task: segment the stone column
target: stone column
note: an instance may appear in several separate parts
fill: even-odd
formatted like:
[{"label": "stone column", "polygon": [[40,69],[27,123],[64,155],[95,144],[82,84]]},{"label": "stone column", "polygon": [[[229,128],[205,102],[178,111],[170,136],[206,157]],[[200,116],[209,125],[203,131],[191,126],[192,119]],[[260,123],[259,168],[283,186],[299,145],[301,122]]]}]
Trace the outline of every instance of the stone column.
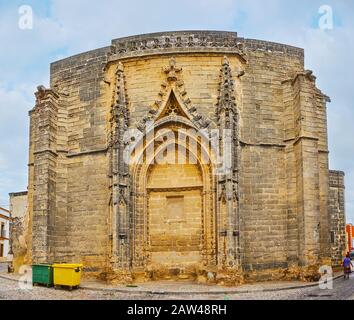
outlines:
[{"label": "stone column", "polygon": [[297,214],[298,218],[297,220],[299,240],[299,264],[302,266],[308,266],[315,265],[320,263],[320,233],[321,223],[320,200],[320,172],[319,149],[319,137],[317,128],[319,121],[317,116],[315,96],[316,89],[315,82],[315,78],[310,71],[306,71],[297,75],[292,83],[294,92],[294,99],[293,110],[295,123],[294,128],[294,140],[293,145],[295,157]]},{"label": "stone column", "polygon": [[[33,160],[34,166],[30,170],[30,180],[33,180],[33,191],[32,224],[32,254],[34,263],[53,262],[54,256],[54,248],[53,244],[54,238],[54,223],[56,207],[55,201],[56,177],[56,163],[57,159],[56,146],[57,124],[57,107],[59,96],[52,90],[45,89],[43,86],[39,86],[36,95],[37,100],[36,105],[31,114],[31,127],[34,140],[34,144],[29,148],[33,150]],[[35,123],[35,128],[32,127]]]},{"label": "stone column", "polygon": [[238,202],[239,198],[238,191],[239,163],[240,152],[239,133],[239,118],[236,103],[234,83],[228,59],[225,56],[221,70],[219,94],[216,112],[218,123],[220,147],[219,155],[221,158],[222,169],[218,174],[218,209],[217,213],[218,265],[222,268],[236,268],[241,266],[239,242],[239,213]]},{"label": "stone column", "polygon": [[126,145],[124,141],[124,135],[129,127],[129,114],[125,89],[124,67],[120,62],[116,72],[116,82],[115,103],[112,108],[111,127],[111,144],[110,148],[111,154],[112,203],[113,207],[112,214],[112,254],[111,261],[113,270],[121,272],[129,271],[131,266],[131,254],[130,250],[131,236],[130,232],[131,218],[131,198],[129,165],[126,161],[125,156],[125,151]]},{"label": "stone column", "polygon": [[305,71],[297,74],[292,78],[283,82],[283,91],[284,111],[283,116],[284,126],[285,158],[287,181],[288,225],[287,229],[288,257],[289,267],[304,266],[319,264],[328,264],[330,252],[328,202],[328,153],[326,103],[330,101],[316,86],[315,79],[311,71]]}]

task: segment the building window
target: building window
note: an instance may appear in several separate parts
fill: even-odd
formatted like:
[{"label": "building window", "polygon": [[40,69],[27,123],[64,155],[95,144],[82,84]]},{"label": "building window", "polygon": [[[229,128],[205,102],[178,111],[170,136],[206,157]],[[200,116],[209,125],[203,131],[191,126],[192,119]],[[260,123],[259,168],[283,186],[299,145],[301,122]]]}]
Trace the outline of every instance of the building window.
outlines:
[{"label": "building window", "polygon": [[0,244],[0,257],[4,257],[4,244]]},{"label": "building window", "polygon": [[331,243],[334,244],[335,242],[335,232],[331,231],[331,235],[330,233],[331,237]]},{"label": "building window", "polygon": [[5,228],[5,224],[3,223],[1,223],[0,236],[1,237],[5,238],[6,236]]}]

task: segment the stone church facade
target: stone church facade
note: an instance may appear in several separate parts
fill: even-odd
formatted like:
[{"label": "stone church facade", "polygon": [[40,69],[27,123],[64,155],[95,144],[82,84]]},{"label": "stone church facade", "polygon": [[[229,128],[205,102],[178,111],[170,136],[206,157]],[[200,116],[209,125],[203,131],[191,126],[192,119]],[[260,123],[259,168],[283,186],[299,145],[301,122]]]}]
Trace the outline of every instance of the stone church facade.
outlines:
[{"label": "stone church facade", "polygon": [[38,87],[35,106],[30,115],[29,210],[30,229],[27,259],[32,262],[76,262],[85,264],[85,272],[113,281],[136,281],[153,279],[188,278],[200,281],[213,280],[223,283],[238,283],[248,279],[310,278],[316,275],[320,265],[339,265],[345,246],[344,173],[329,170],[328,153],[326,104],[330,99],[316,87],[316,78],[311,71],[304,70],[304,53],[302,49],[280,44],[242,38],[233,32],[191,31],[141,35],[113,40],[111,46],[71,57],[51,64],[50,88]]}]

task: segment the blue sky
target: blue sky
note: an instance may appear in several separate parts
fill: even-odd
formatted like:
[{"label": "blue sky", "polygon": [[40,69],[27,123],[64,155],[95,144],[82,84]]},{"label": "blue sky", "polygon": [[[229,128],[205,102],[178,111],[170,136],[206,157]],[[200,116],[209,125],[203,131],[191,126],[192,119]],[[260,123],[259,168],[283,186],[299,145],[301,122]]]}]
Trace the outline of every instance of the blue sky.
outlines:
[{"label": "blue sky", "polygon": [[[352,79],[354,72],[354,18],[354,0],[330,0],[326,1],[308,0],[289,1],[279,0],[182,0],[173,2],[173,6],[162,0],[139,1],[113,0],[90,1],[80,0],[23,0],[0,0],[0,206],[8,206],[8,192],[27,190],[28,138],[28,112],[34,105],[34,92],[38,84],[49,85],[49,66],[50,62],[78,53],[99,47],[110,45],[111,39],[129,35],[159,31],[195,29],[205,29],[237,31],[240,36],[284,43],[302,47],[306,50],[306,68],[313,70],[318,79],[317,83],[320,89],[332,98],[332,103],[328,105],[328,117],[330,152],[330,168],[346,171],[346,206],[348,220],[354,223],[354,121],[354,89]],[[32,5],[34,16],[33,30],[22,30],[18,27],[19,15],[18,9],[22,5]],[[320,30],[318,23],[321,16],[318,9],[324,5],[328,5],[332,8],[334,16],[334,25],[332,30]]]}]

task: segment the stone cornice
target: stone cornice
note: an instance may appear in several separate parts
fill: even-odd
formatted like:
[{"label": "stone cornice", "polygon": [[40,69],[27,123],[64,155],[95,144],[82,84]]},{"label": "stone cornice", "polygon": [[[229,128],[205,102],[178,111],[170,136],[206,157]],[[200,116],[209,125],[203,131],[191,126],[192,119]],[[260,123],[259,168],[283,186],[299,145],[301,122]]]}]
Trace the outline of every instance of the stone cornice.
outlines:
[{"label": "stone cornice", "polygon": [[281,148],[285,148],[286,146],[285,144],[269,143],[251,143],[240,140],[240,143],[241,147],[249,146],[260,147],[266,147]]},{"label": "stone cornice", "polygon": [[68,153],[67,156],[69,158],[81,156],[94,154],[101,153],[106,153],[108,151],[108,147],[105,148],[93,150],[91,150],[75,153]]},{"label": "stone cornice", "polygon": [[130,59],[139,58],[149,58],[149,57],[165,55],[172,56],[177,56],[181,54],[193,54],[206,53],[211,54],[226,55],[230,56],[235,55],[239,58],[242,63],[246,63],[247,61],[245,55],[241,54],[238,50],[231,48],[216,48],[211,47],[209,48],[183,48],[167,49],[163,48],[150,50],[129,52],[131,53],[114,54],[109,57],[107,65],[109,65],[117,61],[122,61]]},{"label": "stone cornice", "polygon": [[196,185],[194,186],[175,187],[171,188],[167,187],[147,187],[147,192],[173,192],[188,191],[199,190],[203,189],[203,185]]},{"label": "stone cornice", "polygon": [[179,32],[168,32],[148,34],[128,37],[112,40],[111,53],[108,62],[136,57],[149,56],[165,54],[192,53],[199,53],[203,52],[229,54],[233,53],[239,56],[242,62],[246,62],[246,57],[243,50],[243,44],[234,32],[202,31],[183,31]]},{"label": "stone cornice", "polygon": [[47,153],[49,153],[56,157],[58,156],[58,155],[55,151],[47,149],[43,149],[45,150],[39,150],[34,152],[33,154],[36,155]]},{"label": "stone cornice", "polygon": [[304,55],[304,49],[282,44],[252,39],[239,38],[237,32],[213,31],[195,31],[185,31],[165,32],[139,35],[126,37],[112,40],[111,52],[108,62],[129,58],[165,54],[192,53],[202,53],[235,54],[239,56],[242,62],[247,62],[247,57],[246,52],[257,50],[277,52],[298,56],[303,59]]},{"label": "stone cornice", "polygon": [[297,137],[296,137],[293,143],[293,145],[295,145],[299,143],[300,141],[305,140],[319,141],[319,138],[308,136],[299,136]]},{"label": "stone cornice", "polygon": [[203,53],[223,55],[238,55],[241,61],[246,62],[248,52],[257,51],[263,51],[269,53],[277,53],[297,57],[303,64],[304,56],[304,49],[284,44],[260,40],[243,38],[238,36],[237,32],[213,31],[176,31],[174,32],[164,32],[131,36],[112,40],[111,46],[84,52],[52,63],[51,68],[52,72],[71,68],[79,61],[99,56],[106,56],[106,62],[109,64],[118,60],[124,61],[125,59],[129,59],[153,56],[158,55],[172,55],[176,56],[187,53],[196,54]]}]

